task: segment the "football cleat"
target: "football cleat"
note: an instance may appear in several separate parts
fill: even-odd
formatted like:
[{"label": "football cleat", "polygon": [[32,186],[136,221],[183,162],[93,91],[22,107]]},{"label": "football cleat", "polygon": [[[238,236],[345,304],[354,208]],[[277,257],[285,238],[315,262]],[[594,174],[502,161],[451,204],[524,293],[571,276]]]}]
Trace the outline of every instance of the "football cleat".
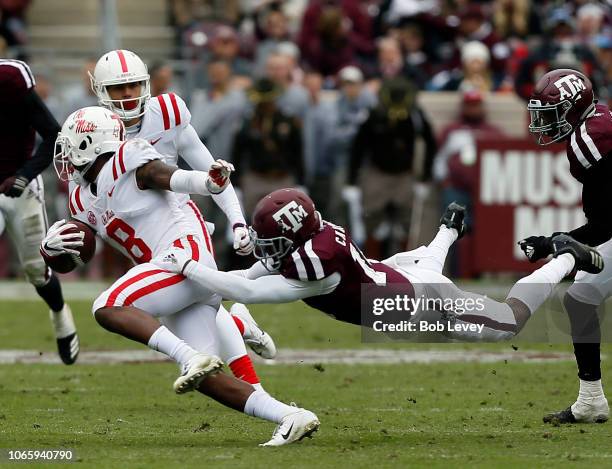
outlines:
[{"label": "football cleat", "polygon": [[65,303],[61,311],[57,312],[50,311],[50,318],[53,326],[57,344],[59,356],[64,364],[70,365],[76,362],[80,349],[79,339],[77,333],[72,313],[70,307]]},{"label": "football cleat", "polygon": [[446,226],[448,228],[454,228],[458,233],[458,239],[460,239],[465,233],[466,228],[465,223],[466,208],[463,206],[455,202],[451,202],[446,209],[440,220],[440,225]]},{"label": "football cleat", "polygon": [[244,341],[251,349],[255,353],[265,359],[274,359],[277,353],[274,341],[270,335],[258,326],[257,322],[254,319],[245,305],[240,303],[235,303],[230,309],[230,314],[238,317],[245,325],[245,333],[243,337]]},{"label": "football cleat", "polygon": [[552,240],[553,256],[557,257],[562,254],[567,253],[571,254],[575,259],[575,269],[594,274],[600,273],[604,267],[604,262],[602,257],[596,250],[577,241],[565,234],[555,236]]},{"label": "football cleat", "polygon": [[578,401],[571,406],[564,410],[546,415],[542,420],[546,423],[558,424],[575,423],[603,423],[607,421],[609,417],[609,408],[608,403],[604,396],[600,398],[590,399],[591,402]]},{"label": "football cleat", "polygon": [[184,364],[182,374],[174,381],[174,391],[178,394],[183,394],[197,389],[204,378],[221,370],[223,363],[218,357],[202,353],[198,353],[190,359]]},{"label": "football cleat", "polygon": [[320,426],[320,422],[315,414],[307,410],[299,408],[294,412],[284,417],[274,431],[271,439],[267,442],[259,445],[262,446],[280,446],[289,444],[301,440],[306,437],[312,437],[312,434],[316,432]]}]

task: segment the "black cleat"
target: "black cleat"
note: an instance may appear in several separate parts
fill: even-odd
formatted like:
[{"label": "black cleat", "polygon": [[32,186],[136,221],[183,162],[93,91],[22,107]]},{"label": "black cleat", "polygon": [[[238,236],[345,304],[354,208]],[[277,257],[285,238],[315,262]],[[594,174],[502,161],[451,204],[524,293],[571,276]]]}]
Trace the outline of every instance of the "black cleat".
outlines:
[{"label": "black cleat", "polygon": [[79,339],[76,332],[64,338],[56,339],[58,350],[59,355],[61,359],[64,364],[69,365],[74,364],[77,360],[80,349]]},{"label": "black cleat", "polygon": [[458,233],[458,239],[462,237],[465,233],[466,228],[465,225],[465,220],[466,208],[462,206],[455,202],[448,205],[445,211],[440,220],[440,225],[444,225],[448,228],[454,228]]},{"label": "black cleat", "polygon": [[554,425],[563,424],[567,424],[578,423],[574,416],[571,410],[571,407],[569,407],[564,410],[548,414],[543,417],[543,423],[549,423]]},{"label": "black cleat", "polygon": [[571,254],[575,259],[575,268],[589,273],[596,274],[601,272],[604,267],[604,262],[602,257],[596,250],[577,241],[565,234],[555,236],[552,240],[553,252],[553,256],[557,257],[562,254],[567,253]]}]

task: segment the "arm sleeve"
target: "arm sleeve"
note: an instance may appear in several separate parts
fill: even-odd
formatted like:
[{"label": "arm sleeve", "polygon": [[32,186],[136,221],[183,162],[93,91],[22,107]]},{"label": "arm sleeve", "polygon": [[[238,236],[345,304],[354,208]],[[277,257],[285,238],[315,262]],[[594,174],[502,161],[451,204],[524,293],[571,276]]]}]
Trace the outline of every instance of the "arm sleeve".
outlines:
[{"label": "arm sleeve", "polygon": [[314,296],[330,293],[340,282],[340,274],[336,273],[326,278],[316,281],[301,281],[287,279],[280,275],[268,275],[252,280],[226,272],[214,270],[196,262],[189,262],[185,268],[184,275],[203,286],[216,292],[227,299],[244,303],[282,303],[294,301]]},{"label": "arm sleeve", "polygon": [[27,94],[25,101],[25,106],[32,125],[38,134],[42,137],[42,141],[33,155],[16,174],[18,176],[23,176],[31,181],[52,163],[54,153],[55,141],[60,130],[60,126],[47,107],[35,91],[33,90]]},{"label": "arm sleeve", "polygon": [[[214,159],[210,152],[199,138],[195,130],[191,125],[187,125],[181,132],[178,142],[178,151],[180,156],[189,164],[192,169],[203,171],[208,171]],[[213,200],[225,214],[232,226],[238,223],[246,225],[245,219],[235,191],[231,183],[222,193],[212,196]]]},{"label": "arm sleeve", "polygon": [[576,240],[584,244],[594,247],[604,243],[612,238],[612,228],[611,224],[588,222],[586,224],[567,233]]}]

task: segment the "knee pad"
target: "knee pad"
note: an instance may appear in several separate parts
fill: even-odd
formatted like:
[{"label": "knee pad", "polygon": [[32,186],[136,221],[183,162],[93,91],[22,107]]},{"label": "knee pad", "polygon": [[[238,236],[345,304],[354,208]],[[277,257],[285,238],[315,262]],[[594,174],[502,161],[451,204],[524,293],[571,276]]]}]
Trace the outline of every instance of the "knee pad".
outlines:
[{"label": "knee pad", "polygon": [[47,284],[48,280],[49,282],[50,274],[49,269],[42,259],[40,261],[36,261],[28,262],[23,265],[24,273],[28,282],[37,287],[41,287]]}]

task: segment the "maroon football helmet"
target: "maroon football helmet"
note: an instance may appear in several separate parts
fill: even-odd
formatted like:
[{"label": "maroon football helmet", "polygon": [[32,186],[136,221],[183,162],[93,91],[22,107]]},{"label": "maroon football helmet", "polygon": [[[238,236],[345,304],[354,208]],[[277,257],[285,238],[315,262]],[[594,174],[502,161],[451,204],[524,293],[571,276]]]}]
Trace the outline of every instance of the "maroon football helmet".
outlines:
[{"label": "maroon football helmet", "polygon": [[251,236],[255,243],[254,254],[269,270],[278,270],[284,257],[295,249],[303,244],[321,229],[321,215],[316,211],[313,201],[304,193],[296,189],[280,189],[269,194],[259,201],[254,210],[251,229]]},{"label": "maroon football helmet", "polygon": [[549,72],[540,78],[536,84],[527,108],[530,113],[530,120],[529,131],[537,136],[537,144],[546,145],[564,139],[594,111],[596,103],[591,82],[584,74],[572,69],[557,69]]}]

